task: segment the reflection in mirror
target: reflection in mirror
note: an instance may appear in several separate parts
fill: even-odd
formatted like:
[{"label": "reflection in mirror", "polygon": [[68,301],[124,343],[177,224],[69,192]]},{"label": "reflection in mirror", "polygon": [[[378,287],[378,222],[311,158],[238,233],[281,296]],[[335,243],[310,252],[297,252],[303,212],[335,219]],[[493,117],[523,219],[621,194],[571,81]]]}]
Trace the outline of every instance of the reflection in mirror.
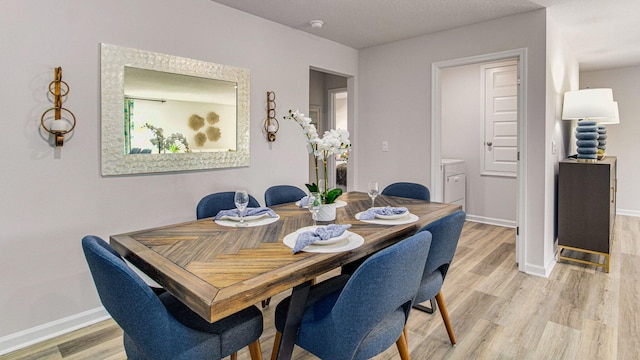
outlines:
[{"label": "reflection in mirror", "polygon": [[190,59],[102,44],[102,175],[115,175],[192,170],[245,166],[249,166],[249,74],[247,70]]},{"label": "reflection in mirror", "polygon": [[212,151],[236,151],[236,92],[237,84],[233,82],[162,72],[125,66],[124,73],[124,114],[125,154],[138,153],[138,149],[155,153],[178,153]]}]

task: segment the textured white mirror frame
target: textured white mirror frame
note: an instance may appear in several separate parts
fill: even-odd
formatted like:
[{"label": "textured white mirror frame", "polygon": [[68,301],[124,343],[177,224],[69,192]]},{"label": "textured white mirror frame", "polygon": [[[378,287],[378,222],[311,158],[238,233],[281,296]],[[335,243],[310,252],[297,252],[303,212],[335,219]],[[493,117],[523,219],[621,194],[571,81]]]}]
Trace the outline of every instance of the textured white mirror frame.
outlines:
[{"label": "textured white mirror frame", "polygon": [[[185,171],[219,168],[242,167],[250,165],[250,75],[249,70],[192,59],[122,47],[102,43],[101,48],[101,68],[102,176]],[[237,151],[219,152],[201,152],[170,154],[124,154],[124,70],[125,66],[213,79],[228,81],[237,83]]]}]

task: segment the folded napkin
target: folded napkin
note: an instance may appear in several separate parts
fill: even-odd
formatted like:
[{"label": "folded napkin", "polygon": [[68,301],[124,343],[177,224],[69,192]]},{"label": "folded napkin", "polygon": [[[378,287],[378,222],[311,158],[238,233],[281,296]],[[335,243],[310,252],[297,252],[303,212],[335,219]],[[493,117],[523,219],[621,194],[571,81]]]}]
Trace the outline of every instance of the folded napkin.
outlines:
[{"label": "folded napkin", "polygon": [[[247,208],[243,211],[245,217],[250,216],[254,216],[265,215],[271,217],[277,217],[276,213],[268,207],[259,207],[257,208]],[[220,219],[229,218],[235,218],[241,215],[239,209],[231,209],[229,210],[220,210],[215,217],[216,220]]]},{"label": "folded napkin", "polygon": [[299,207],[307,207],[308,205],[309,200],[309,196],[307,195],[300,199],[299,203]]},{"label": "folded napkin", "polygon": [[350,228],[352,224],[329,224],[331,225],[317,227],[314,231],[306,231],[299,234],[296,240],[296,242],[293,248],[293,253],[297,253],[307,246],[317,241],[327,240],[342,235],[346,229]]},{"label": "folded napkin", "polygon": [[371,220],[377,217],[375,215],[384,215],[388,216],[393,215],[399,215],[407,212],[409,210],[405,207],[395,207],[387,206],[383,208],[371,208],[361,213],[358,220]]}]

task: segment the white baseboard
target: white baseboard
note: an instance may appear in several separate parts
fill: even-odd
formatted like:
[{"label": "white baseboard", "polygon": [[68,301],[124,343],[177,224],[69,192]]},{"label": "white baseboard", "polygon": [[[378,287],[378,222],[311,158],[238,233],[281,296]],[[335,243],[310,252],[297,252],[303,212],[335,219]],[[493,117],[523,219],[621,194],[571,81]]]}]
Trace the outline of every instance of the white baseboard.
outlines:
[{"label": "white baseboard", "polygon": [[548,278],[557,263],[555,256],[550,258],[550,260],[544,267],[537,265],[525,264],[525,274],[533,275],[541,277]]},{"label": "white baseboard", "polygon": [[527,274],[543,277],[545,277],[546,271],[544,268],[538,265],[534,265],[526,263],[525,266],[524,272]]},{"label": "white baseboard", "polygon": [[466,216],[466,220],[469,221],[499,226],[514,228],[516,227],[516,222],[514,221],[508,220],[498,219],[467,214]]},{"label": "white baseboard", "polygon": [[6,354],[37,343],[56,337],[110,318],[110,316],[103,307],[100,307],[70,316],[2,337],[0,337],[0,355]]},{"label": "white baseboard", "polygon": [[636,217],[640,217],[640,211],[636,210],[618,209],[616,209],[616,214],[619,215],[623,215]]}]

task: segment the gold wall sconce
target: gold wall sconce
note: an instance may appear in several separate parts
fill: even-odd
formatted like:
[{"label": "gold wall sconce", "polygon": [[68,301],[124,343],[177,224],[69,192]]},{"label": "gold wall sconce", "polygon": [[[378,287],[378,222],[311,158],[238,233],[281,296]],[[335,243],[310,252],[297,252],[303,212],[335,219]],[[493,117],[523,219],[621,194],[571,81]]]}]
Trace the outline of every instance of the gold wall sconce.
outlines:
[{"label": "gold wall sconce", "polygon": [[[63,107],[62,106],[63,98],[67,96],[70,89],[67,83],[62,80],[62,68],[57,66],[54,70],[54,79],[49,85],[49,91],[53,96],[54,107],[48,109],[41,115],[41,125],[43,129],[54,137],[56,147],[63,146],[64,140],[64,135],[70,133],[76,127],[76,117],[71,111]],[[62,117],[62,113],[64,110],[70,117]],[[51,115],[46,115],[53,111],[54,119],[49,119]]]},{"label": "gold wall sconce", "polygon": [[276,118],[276,111],[275,92],[271,91],[267,91],[267,118],[264,124],[266,135],[268,142],[274,142],[276,139],[276,134],[279,129],[279,123]]}]

